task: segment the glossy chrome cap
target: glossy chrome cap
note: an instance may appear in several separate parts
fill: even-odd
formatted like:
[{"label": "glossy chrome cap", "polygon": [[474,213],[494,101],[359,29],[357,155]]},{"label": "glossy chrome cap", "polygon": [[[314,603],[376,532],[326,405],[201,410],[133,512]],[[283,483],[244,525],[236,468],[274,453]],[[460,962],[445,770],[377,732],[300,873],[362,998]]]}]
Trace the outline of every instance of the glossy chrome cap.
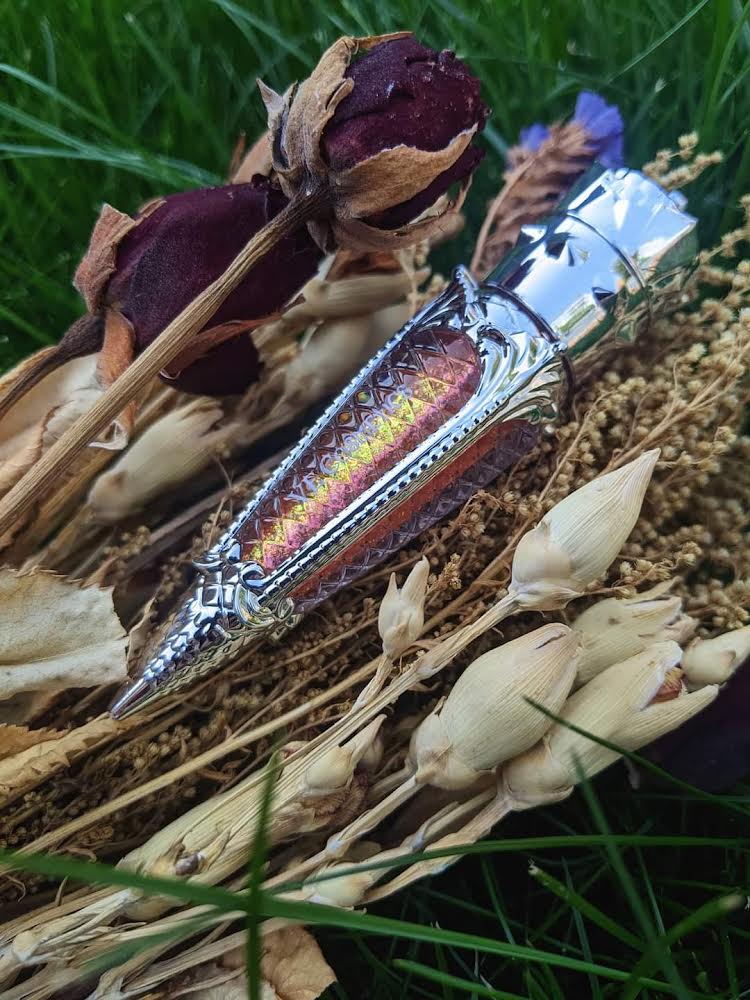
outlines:
[{"label": "glossy chrome cap", "polygon": [[667,192],[644,174],[629,169],[607,170],[596,164],[584,175],[551,217],[538,224],[523,227],[518,243],[487,280],[510,292],[545,325],[553,337],[566,343],[571,360],[617,342],[632,343],[644,329],[665,298],[672,298],[681,290],[697,259],[696,219],[684,211],[684,196]]}]

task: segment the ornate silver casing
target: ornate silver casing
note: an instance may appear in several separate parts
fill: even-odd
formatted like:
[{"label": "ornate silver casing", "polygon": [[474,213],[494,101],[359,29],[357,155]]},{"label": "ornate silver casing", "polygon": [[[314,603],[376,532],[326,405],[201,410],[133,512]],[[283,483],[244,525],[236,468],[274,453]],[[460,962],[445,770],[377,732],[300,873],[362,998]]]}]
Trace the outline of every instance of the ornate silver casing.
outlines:
[{"label": "ornate silver casing", "polygon": [[[501,428],[518,427],[513,446],[523,452],[533,445],[532,426],[554,417],[566,356],[577,369],[606,346],[633,342],[662,304],[681,289],[696,257],[695,219],[684,213],[681,196],[671,195],[637,171],[593,167],[550,219],[524,228],[516,246],[481,286],[461,267],[447,290],[415,316],[351,381],[199,564],[196,586],[160,639],[140,678],[124,690],[111,709],[122,717],[226,664],[261,639],[282,634],[307,611],[463,501],[502,469],[503,455],[484,446]],[[393,445],[405,405],[413,417],[409,450]],[[440,401],[424,402],[423,382],[440,389]],[[332,503],[328,497],[346,480],[346,502]],[[448,346],[464,340],[466,349],[459,365]],[[379,391],[386,378],[395,387],[384,396]],[[481,453],[478,463],[467,468],[467,456]],[[420,420],[424,420],[424,435],[413,439]],[[385,523],[390,533],[371,541]],[[303,472],[315,467],[314,484]],[[389,461],[375,460],[391,447]],[[444,417],[436,423],[436,405]],[[441,377],[429,375],[436,365]],[[443,484],[431,494],[431,483]]]}]

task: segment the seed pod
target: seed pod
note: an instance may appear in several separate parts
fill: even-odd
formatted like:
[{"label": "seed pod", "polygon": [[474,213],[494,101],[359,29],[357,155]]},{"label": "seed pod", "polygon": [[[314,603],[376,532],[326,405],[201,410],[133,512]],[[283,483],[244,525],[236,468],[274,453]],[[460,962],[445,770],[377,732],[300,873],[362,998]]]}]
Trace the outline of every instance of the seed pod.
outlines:
[{"label": "seed pod", "polygon": [[424,556],[411,570],[402,588],[397,586],[395,573],[391,574],[387,591],[380,605],[378,620],[379,633],[382,640],[384,653],[391,659],[395,659],[414,642],[418,639],[424,626],[424,608],[427,582],[429,574],[429,561]]},{"label": "seed pod", "polygon": [[576,686],[580,686],[605,669],[640,652],[656,642],[672,640],[681,645],[691,636],[697,624],[695,620],[682,613],[682,599],[668,593],[673,582],[667,582],[629,598],[611,598],[597,602],[576,618],[572,626],[581,637],[581,651],[579,656]]},{"label": "seed pod", "polygon": [[510,593],[522,606],[548,610],[564,606],[572,598],[583,593],[590,584],[602,577],[619,552],[638,519],[646,490],[659,454],[659,449],[645,453],[621,468],[596,478],[566,497],[548,512],[535,528],[525,534],[517,545],[513,561]]},{"label": "seed pod", "polygon": [[[575,731],[563,723],[569,723],[628,751],[635,751],[680,725],[711,702],[719,689],[710,686],[689,695],[684,689],[676,691],[670,674],[680,662],[682,652],[675,642],[660,642],[619,664],[609,667],[569,697],[560,714],[562,721],[554,724],[537,746],[506,764],[503,773],[504,784],[515,808],[526,808],[565,797],[582,777],[591,777],[618,759],[620,754]],[[666,681],[673,696],[664,702],[660,697]]]},{"label": "seed pod", "polygon": [[750,625],[710,639],[697,639],[686,649],[683,659],[683,667],[688,687],[695,688],[710,684],[724,684],[734,672],[750,655]]},{"label": "seed pod", "polygon": [[556,715],[561,710],[575,677],[578,637],[565,625],[557,623],[544,626],[480,656],[461,675],[443,705],[429,715],[415,733],[410,751],[418,780],[448,789],[468,787],[481,775],[528,748],[538,741],[550,725],[550,718],[529,702],[537,702]]}]

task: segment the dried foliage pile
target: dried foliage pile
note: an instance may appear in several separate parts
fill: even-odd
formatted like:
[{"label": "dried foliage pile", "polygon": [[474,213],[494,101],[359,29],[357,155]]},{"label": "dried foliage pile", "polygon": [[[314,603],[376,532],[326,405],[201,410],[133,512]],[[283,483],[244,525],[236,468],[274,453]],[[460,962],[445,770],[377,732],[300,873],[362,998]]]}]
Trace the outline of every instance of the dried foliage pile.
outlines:
[{"label": "dried foliage pile", "polygon": [[[444,280],[429,273],[426,243],[414,251],[333,256],[285,315],[259,329],[256,340],[266,364],[261,378],[239,401],[190,400],[171,389],[155,387],[138,414],[134,437],[124,452],[90,450],[72,467],[62,488],[4,540],[2,589],[20,603],[14,620],[3,615],[0,646],[5,651],[0,698],[0,789],[2,846],[66,852],[152,870],[236,885],[254,827],[260,769],[283,736],[284,767],[271,835],[276,842],[296,838],[273,855],[271,884],[308,874],[332,863],[327,838],[349,827],[338,846],[354,845],[346,860],[394,856],[461,830],[464,840],[486,832],[495,785],[485,778],[457,798],[443,791],[421,798],[409,783],[408,741],[469,663],[506,640],[525,640],[543,621],[526,606],[496,629],[517,542],[563,499],[596,477],[660,449],[641,515],[616,561],[569,609],[553,604],[545,628],[556,630],[601,598],[629,599],[653,587],[658,607],[669,611],[654,635],[684,642],[693,628],[704,638],[746,626],[750,601],[750,549],[745,543],[744,514],[750,507],[750,439],[742,433],[750,347],[750,197],[743,225],[702,256],[688,295],[652,327],[636,352],[613,354],[578,386],[567,417],[543,433],[537,448],[505,476],[382,566],[329,601],[275,647],[269,644],[178,701],[117,724],[104,714],[115,681],[126,672],[125,647],[114,608],[130,634],[128,658],[134,662],[150,628],[167,616],[188,580],[188,562],[214,540],[310,417],[310,408],[331,394]],[[143,900],[129,890],[63,891],[38,876],[15,871],[1,880],[0,979],[9,997],[52,997],[75,977],[82,961],[145,930],[174,926],[167,900]],[[243,935],[223,924],[197,937],[177,955],[156,947],[89,985],[95,996],[168,995],[202,982],[197,997],[244,995],[242,974],[232,956]],[[95,361],[70,361],[17,405],[0,426],[0,482],[6,491],[85,400]],[[476,253],[482,272],[490,268],[519,225],[542,215],[571,152],[554,139],[511,170]],[[262,972],[274,996],[284,997],[300,967],[310,971],[303,996],[315,997],[333,976],[305,932],[270,923]],[[712,162],[688,135],[676,153],[663,152],[645,169],[668,188],[686,184]],[[379,870],[298,890],[297,897],[350,905],[378,897]],[[391,572],[400,583],[417,566],[411,587],[424,593],[424,609],[400,629],[395,583],[383,601]],[[402,694],[388,718],[376,711],[383,697],[365,683],[390,671]],[[429,659],[443,667],[425,686],[407,691],[409,670]],[[365,702],[366,724],[326,730]],[[428,866],[385,886],[387,892],[430,870]],[[396,821],[376,830],[393,805]],[[185,827],[179,818],[203,803]],[[680,608],[695,620],[683,629]]]}]

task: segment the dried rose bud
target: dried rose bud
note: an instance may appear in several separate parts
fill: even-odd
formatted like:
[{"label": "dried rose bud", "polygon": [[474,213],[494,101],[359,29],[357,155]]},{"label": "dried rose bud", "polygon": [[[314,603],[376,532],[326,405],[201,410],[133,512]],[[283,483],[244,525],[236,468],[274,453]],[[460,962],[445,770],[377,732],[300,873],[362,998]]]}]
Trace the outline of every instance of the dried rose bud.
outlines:
[{"label": "dried rose bud", "polygon": [[[282,211],[288,200],[267,178],[255,177],[251,182],[190,191],[154,200],[132,217],[105,204],[93,230],[89,246],[73,280],[89,312],[74,323],[54,350],[42,352],[0,400],[0,416],[45,376],[70,359],[100,351],[106,338],[109,345],[108,356],[117,358],[116,370],[101,375],[107,384],[142,350],[146,348],[196,296],[221,275],[247,241]],[[175,359],[161,376],[178,390],[219,396],[243,392],[258,376],[260,361],[250,331],[278,312],[315,272],[321,256],[307,232],[302,228],[276,245],[240,282],[189,347]]]},{"label": "dried rose bud", "polygon": [[[407,34],[361,38],[343,37],[331,46],[308,79],[281,96],[261,84],[273,139],[274,168],[288,197],[323,184],[331,193],[330,220],[308,224],[319,245],[326,247],[334,240],[365,249],[410,244],[440,229],[440,219],[459,205],[483,152],[470,143],[487,118],[487,109],[479,98],[480,83],[451,51],[432,51]],[[462,186],[457,200],[421,222],[407,225],[436,203],[456,182]],[[361,50],[366,53],[355,63],[352,58]]]},{"label": "dried rose bud", "polygon": [[[110,247],[113,272],[102,282],[98,274],[92,284],[84,264],[83,281],[80,267],[77,282],[91,312],[104,305],[119,311],[132,323],[136,353],[148,346],[183,309],[224,271],[247,241],[286,206],[286,197],[265,178],[255,178],[249,183],[189,191],[164,198],[140,216],[136,224]],[[240,392],[256,379],[259,366],[257,352],[247,332],[280,309],[316,270],[320,255],[303,229],[282,241],[250,271],[220,306],[193,344],[172,362],[167,378],[171,385],[186,391],[221,395]]]}]

